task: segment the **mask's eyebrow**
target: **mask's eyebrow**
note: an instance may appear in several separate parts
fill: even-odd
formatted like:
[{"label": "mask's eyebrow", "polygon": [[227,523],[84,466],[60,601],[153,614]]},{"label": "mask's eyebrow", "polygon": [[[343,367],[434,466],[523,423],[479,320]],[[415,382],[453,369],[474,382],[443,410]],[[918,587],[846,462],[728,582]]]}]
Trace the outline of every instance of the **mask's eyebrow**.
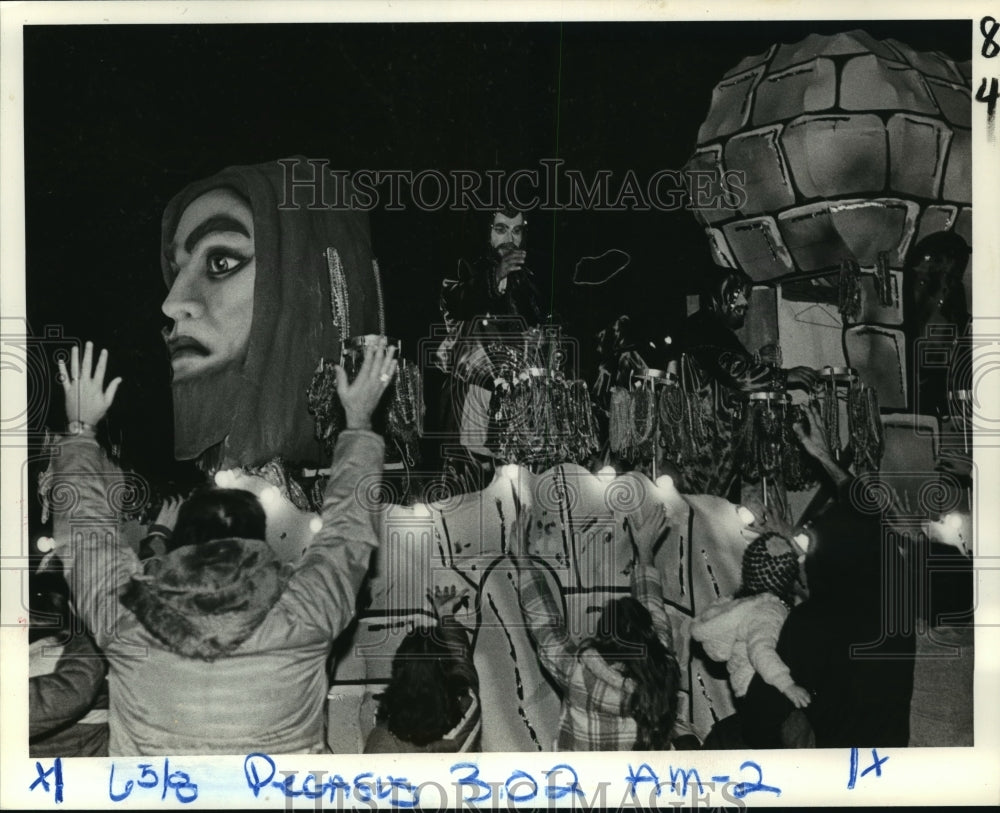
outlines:
[{"label": "mask's eyebrow", "polygon": [[[188,235],[183,246],[185,252],[189,254],[199,241],[209,234],[216,233],[238,233],[250,239],[249,232],[242,222],[228,215],[215,215],[197,225]],[[174,262],[177,248],[176,243],[172,243],[165,249],[165,255],[170,263]]]}]

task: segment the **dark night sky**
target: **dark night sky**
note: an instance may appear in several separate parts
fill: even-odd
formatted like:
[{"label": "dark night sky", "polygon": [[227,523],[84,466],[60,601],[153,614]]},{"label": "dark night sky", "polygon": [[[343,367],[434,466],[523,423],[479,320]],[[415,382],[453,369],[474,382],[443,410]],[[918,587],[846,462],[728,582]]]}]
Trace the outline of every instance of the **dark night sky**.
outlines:
[{"label": "dark night sky", "polygon": [[[715,83],[740,60],[779,42],[795,42],[807,35],[863,28],[877,38],[893,37],[921,50],[939,50],[963,62],[971,57],[972,23],[858,22],[685,23],[204,25],[31,27],[25,29],[25,110],[28,318],[33,331],[60,324],[65,335],[91,339],[112,351],[113,372],[126,376],[112,419],[130,461],[160,471],[171,457],[168,364],[158,336],[164,292],[158,266],[159,220],[165,201],[184,184],[231,164],[254,163],[294,154],[327,159],[340,169],[538,169],[538,159],[557,157],[588,175],[599,168],[646,177],[659,168],[681,169],[691,153]],[[586,212],[531,215],[529,264],[544,278],[555,277],[556,306],[582,340],[598,327],[566,284],[578,258],[616,246],[633,255],[629,287],[639,316],[678,319],[692,274],[710,262],[706,240],[689,211],[621,214]],[[471,216],[444,210],[427,214],[410,207],[405,212],[372,212],[373,243],[386,281],[389,332],[413,342],[437,316],[438,281],[468,249]],[[602,303],[611,316],[615,296]]]}]

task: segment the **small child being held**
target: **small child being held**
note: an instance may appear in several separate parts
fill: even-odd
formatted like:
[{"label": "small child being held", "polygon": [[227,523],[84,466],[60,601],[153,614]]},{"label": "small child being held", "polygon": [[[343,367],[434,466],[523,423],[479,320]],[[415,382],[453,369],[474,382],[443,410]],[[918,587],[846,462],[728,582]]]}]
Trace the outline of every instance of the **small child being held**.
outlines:
[{"label": "small child being held", "polygon": [[770,532],[761,535],[748,545],[742,560],[742,585],[732,598],[722,598],[715,602],[692,623],[691,632],[693,638],[702,643],[706,653],[714,660],[726,663],[732,689],[739,709],[740,701],[746,694],[755,673],[782,692],[798,709],[809,705],[811,698],[808,691],[795,683],[789,668],[776,652],[776,645],[784,622],[794,602],[796,582],[799,576],[799,556],[791,542],[778,533]]}]

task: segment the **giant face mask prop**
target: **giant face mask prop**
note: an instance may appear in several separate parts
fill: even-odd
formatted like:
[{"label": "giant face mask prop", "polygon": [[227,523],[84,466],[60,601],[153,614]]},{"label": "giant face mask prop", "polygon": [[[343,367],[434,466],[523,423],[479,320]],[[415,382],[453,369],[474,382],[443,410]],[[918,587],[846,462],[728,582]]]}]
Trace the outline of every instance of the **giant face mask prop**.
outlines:
[{"label": "giant face mask prop", "polygon": [[380,289],[371,249],[366,213],[308,208],[314,190],[290,181],[313,172],[303,158],[251,166],[231,167],[185,188],[166,206],[162,226],[161,269],[169,291],[161,308],[173,322],[165,335],[173,373],[175,458],[196,459],[207,471],[238,466],[259,466],[279,456],[289,463],[313,467],[325,463],[306,398],[310,380],[322,359],[339,360],[344,337],[385,332]]},{"label": "giant face mask prop", "polygon": [[219,189],[206,193],[192,202],[182,214],[172,241],[166,252],[173,281],[161,309],[172,321],[172,328],[164,333],[175,381],[243,362],[253,317],[253,295],[256,270],[253,217],[247,202],[229,189]]}]

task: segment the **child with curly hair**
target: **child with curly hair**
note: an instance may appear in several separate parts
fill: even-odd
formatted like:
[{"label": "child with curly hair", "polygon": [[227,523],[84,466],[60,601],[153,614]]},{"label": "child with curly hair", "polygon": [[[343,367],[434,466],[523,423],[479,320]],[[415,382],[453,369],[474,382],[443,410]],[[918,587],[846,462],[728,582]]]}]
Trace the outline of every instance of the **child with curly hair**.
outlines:
[{"label": "child with curly hair", "polygon": [[406,634],[393,659],[390,683],[380,696],[375,727],[366,740],[364,753],[439,753],[476,751],[479,747],[482,724],[479,700],[479,680],[473,661],[469,631],[454,618],[455,607],[466,599],[467,589],[460,593],[454,588],[442,590],[437,586],[434,593],[427,592],[438,624],[432,626],[418,625]]}]

